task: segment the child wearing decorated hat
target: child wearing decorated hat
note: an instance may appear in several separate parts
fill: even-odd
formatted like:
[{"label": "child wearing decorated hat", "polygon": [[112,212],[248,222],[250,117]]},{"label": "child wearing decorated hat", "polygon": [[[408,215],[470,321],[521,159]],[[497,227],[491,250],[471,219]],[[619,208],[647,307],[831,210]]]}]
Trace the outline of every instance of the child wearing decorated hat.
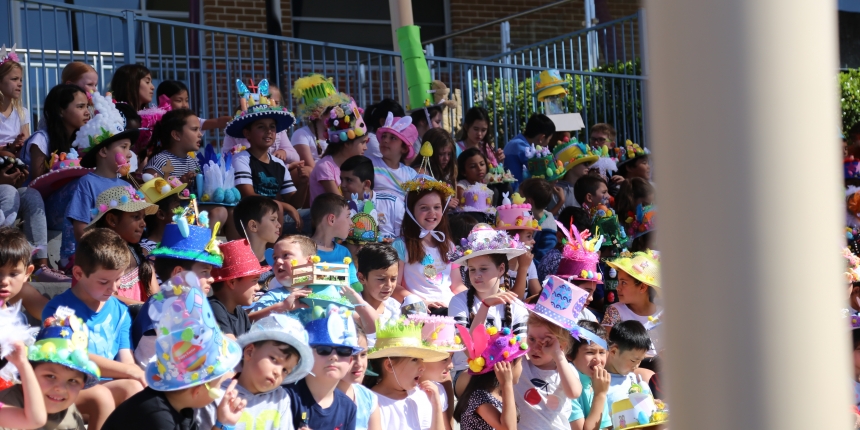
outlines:
[{"label": "child wearing decorated hat", "polygon": [[226,336],[235,339],[249,331],[252,323],[245,308],[254,304],[254,296],[258,285],[258,280],[260,275],[271,269],[267,266],[261,266],[252,250],[249,242],[246,238],[217,245],[223,257],[222,267],[212,270],[212,275],[214,282],[212,286],[212,295],[208,299],[212,308],[215,320]]},{"label": "child wearing decorated hat", "polygon": [[[549,138],[555,133],[555,124],[546,115],[540,114],[534,114],[528,119],[524,132],[516,136],[507,143],[504,147],[504,152],[505,156],[504,161],[505,168],[510,171],[518,181],[523,181],[526,177],[523,166],[527,164],[527,158],[526,154],[529,148],[533,146],[545,146],[548,142]],[[517,186],[516,183],[513,185],[515,190]]]},{"label": "child wearing decorated hat", "polygon": [[601,248],[606,239],[600,236],[594,238],[588,230],[580,231],[575,224],[571,224],[569,229],[559,222],[559,231],[564,235],[561,256],[555,271],[556,276],[573,284],[588,293],[585,303],[577,320],[585,320],[598,323],[597,317],[588,307],[592,301],[599,284],[603,284],[603,274],[599,265]]},{"label": "child wearing decorated hat", "polygon": [[316,163],[310,176],[310,197],[313,201],[317,196],[325,192],[340,194],[340,167],[343,162],[351,157],[363,155],[367,146],[367,128],[361,114],[362,110],[356,104],[354,100],[343,95],[345,102],[333,107],[325,119],[328,135],[328,144],[322,156]]},{"label": "child wearing decorated hat", "polygon": [[555,182],[555,186],[563,191],[563,196],[553,194],[549,207],[553,208],[552,213],[557,216],[562,209],[571,206],[580,207],[580,203],[575,199],[574,187],[576,183],[580,178],[589,174],[590,166],[598,160],[599,156],[591,152],[591,148],[587,144],[578,142],[575,138],[559,142],[553,151],[555,158],[562,163],[565,172],[563,177]]},{"label": "child wearing decorated hat", "polygon": [[365,375],[368,370],[368,338],[362,329],[356,327],[358,343],[362,350],[353,356],[353,364],[350,370],[338,384],[338,389],[349,397],[353,399],[357,406],[356,425],[356,430],[366,430],[370,429],[381,430],[381,414],[377,396],[368,388],[362,385]]},{"label": "child wearing decorated hat", "polygon": [[[656,252],[648,251],[649,252],[624,253],[619,257],[607,263],[611,268],[616,269],[618,281],[617,292],[619,301],[608,307],[601,324],[610,329],[621,321],[636,320],[644,325],[655,319],[658,319],[664,310],[654,302],[660,290],[660,263]],[[651,350],[652,355],[656,352]]]},{"label": "child wearing decorated hat", "polygon": [[[358,279],[362,286],[361,296],[371,308],[375,310],[380,324],[385,324],[389,321],[398,319],[401,315],[401,303],[392,297],[397,285],[399,269],[401,262],[395,249],[390,244],[376,243],[364,245],[357,255],[358,271]],[[374,345],[376,336],[373,334],[368,336],[368,342],[370,346]]]},{"label": "child wearing decorated hat", "polygon": [[342,97],[333,84],[331,79],[319,74],[312,74],[297,79],[293,84],[291,92],[298,105],[296,112],[304,126],[294,132],[290,140],[306,166],[313,168],[322,156],[327,146],[327,129],[325,121],[326,116],[334,106],[344,101]]},{"label": "child wearing decorated hat", "polygon": [[273,276],[267,280],[266,291],[251,307],[249,317],[254,320],[260,319],[273,313],[291,313],[301,321],[305,314],[296,312],[308,306],[298,301],[312,292],[309,287],[292,287],[294,262],[298,265],[304,265],[312,262],[312,257],[316,255],[316,245],[308,236],[298,235],[284,235],[276,240],[272,249],[271,259]]},{"label": "child wearing decorated hat", "polygon": [[403,197],[405,193],[402,187],[404,183],[413,179],[417,174],[415,170],[404,163],[405,160],[412,160],[415,156],[415,151],[413,143],[418,137],[416,129],[411,123],[411,117],[405,117],[399,118],[395,117],[389,112],[383,125],[377,129],[376,134],[379,140],[379,149],[382,157],[369,156],[374,166],[375,176],[375,181],[374,191],[384,192]]},{"label": "child wearing decorated hat", "polygon": [[532,214],[530,205],[517,192],[509,197],[507,193],[503,193],[501,205],[496,208],[497,211],[495,229],[504,230],[510,235],[517,238],[525,247],[527,251],[514,260],[509,261],[509,275],[514,280],[512,290],[518,297],[523,298],[539,293],[540,284],[532,250],[535,244],[534,235],[540,230],[538,222]]},{"label": "child wearing decorated hat", "polygon": [[618,168],[618,175],[628,180],[637,177],[650,181],[651,180],[650,151],[648,148],[642,148],[640,145],[627,140],[624,147],[616,148],[616,152],[619,153],[617,166]]},{"label": "child wearing decorated hat", "polygon": [[151,253],[162,240],[167,225],[173,222],[174,210],[182,205],[187,204],[190,193],[186,188],[187,184],[183,184],[176,178],[165,179],[158,177],[141,184],[139,189],[144,195],[147,202],[157,205],[158,209],[155,214],[145,216],[146,229],[140,243],[141,248],[147,253]]},{"label": "child wearing decorated hat", "polygon": [[312,429],[352,429],[356,428],[357,409],[356,404],[341,391],[336,388],[352,366],[355,355],[362,350],[358,343],[356,330],[350,310],[330,304],[327,308],[317,307],[313,309],[313,320],[305,324],[308,335],[308,342],[313,355],[313,366],[305,378],[285,387],[289,396],[294,428],[299,429],[306,427]]},{"label": "child wearing decorated hat", "polygon": [[554,215],[547,208],[554,191],[553,186],[543,178],[529,178],[519,184],[519,193],[531,207],[533,216],[537,221],[540,230],[534,233],[535,244],[533,249],[534,259],[539,263],[545,253],[555,248],[557,241],[556,236],[557,228]]},{"label": "child wearing decorated hat", "polygon": [[573,339],[573,346],[568,358],[577,370],[583,388],[582,395],[576,399],[571,399],[572,411],[569,419],[572,430],[599,429],[605,429],[612,426],[610,411],[610,405],[607,400],[607,395],[611,379],[610,374],[606,368],[608,346],[605,340],[606,332],[597,322],[580,320],[571,332]]},{"label": "child wearing decorated hat", "polygon": [[[293,419],[289,396],[284,386],[299,381],[310,372],[314,358],[308,343],[308,334],[299,321],[288,316],[277,314],[272,314],[255,322],[249,332],[239,337],[237,341],[242,351],[242,360],[236,377],[238,397],[246,401],[242,416],[234,426],[234,430],[252,430],[261,428],[257,422],[266,421],[265,429],[287,429],[293,427]],[[217,426],[218,399],[216,399],[204,408],[197,410],[197,419],[201,429],[210,429]],[[224,381],[221,387],[226,387],[232,382]]]},{"label": "child wearing decorated hat", "polygon": [[448,357],[449,353],[426,345],[422,338],[422,324],[401,318],[397,321],[391,321],[384,326],[378,325],[376,345],[370,351],[368,358],[372,360],[373,368],[380,376],[376,384],[372,389],[378,396],[383,429],[394,428],[408,430],[442,430],[450,427],[445,422],[445,412],[448,408],[447,397],[440,396],[440,385],[433,381],[419,382],[425,369],[424,362],[442,361]]},{"label": "child wearing decorated hat", "polygon": [[145,372],[147,387],[117,407],[107,420],[103,428],[113,430],[174,429],[179,428],[195,430],[200,428],[192,409],[204,408],[214,400],[221,399],[217,408],[215,426],[221,428],[236,426],[242,416],[246,400],[240,397],[235,389],[237,381],[232,381],[225,391],[219,388],[230,376],[242,357],[242,351],[238,344],[223,334],[213,316],[213,312],[198,285],[199,281],[194,273],[182,272],[170,279],[163,291],[154,296],[157,301],[149,310],[149,315],[156,324],[157,339],[156,346],[156,360],[148,365]]},{"label": "child wearing decorated hat", "polygon": [[454,412],[454,417],[460,424],[460,428],[466,430],[517,429],[520,418],[515,397],[514,386],[520,379],[523,368],[522,358],[527,353],[529,346],[523,336],[514,334],[507,327],[499,331],[493,327],[488,330],[482,325],[471,333],[461,326],[457,326],[467,351],[469,364],[468,378],[468,383],[464,388]]},{"label": "child wearing decorated hat", "polygon": [[[378,230],[377,239],[389,240],[400,235],[405,209],[404,199],[400,198],[396,195],[374,191],[375,179],[373,162],[367,156],[354,156],[344,161],[340,168],[340,184],[341,194],[353,201],[364,202],[371,201],[377,214],[375,220]],[[359,209],[357,203],[355,209]]]},{"label": "child wearing decorated hat", "polygon": [[[422,313],[408,314],[409,321],[422,324],[422,338],[425,343],[433,348],[449,354],[446,360],[424,363],[425,369],[418,381],[433,381],[440,385],[440,394],[447,396],[447,404],[454,405],[456,401],[453,384],[453,357],[455,353],[463,351],[465,346],[456,328],[456,322],[453,317],[430,315]],[[450,423],[453,418],[453,408],[445,409],[446,423]]]}]

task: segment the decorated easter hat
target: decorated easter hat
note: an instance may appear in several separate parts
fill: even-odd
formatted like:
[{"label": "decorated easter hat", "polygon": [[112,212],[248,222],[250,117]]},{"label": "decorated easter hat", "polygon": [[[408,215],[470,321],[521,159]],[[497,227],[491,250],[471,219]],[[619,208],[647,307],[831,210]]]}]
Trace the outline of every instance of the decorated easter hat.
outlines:
[{"label": "decorated easter hat", "polygon": [[599,236],[589,239],[590,233],[586,230],[580,233],[572,222],[569,230],[563,226],[560,222],[556,221],[560,231],[566,236],[563,240],[562,258],[555,273],[562,279],[603,283],[603,277],[598,266],[600,258],[600,249],[605,239]]},{"label": "decorated easter hat", "polygon": [[655,229],[653,217],[656,212],[655,206],[651,205],[646,205],[638,204],[634,212],[629,212],[626,220],[628,235],[633,239],[644,235]]},{"label": "decorated easter hat", "polygon": [[77,317],[72,309],[61,306],[52,317],[46,319],[36,338],[36,342],[28,349],[28,360],[34,363],[43,362],[55,363],[83,373],[85,377],[84,389],[91,387],[98,383],[100,376],[100,369],[88,356],[88,328],[81,318]]},{"label": "decorated easter hat", "polygon": [[298,103],[297,113],[303,121],[313,120],[321,117],[328,108],[335,106],[349,100],[343,93],[339,93],[333,84],[331,79],[319,74],[312,74],[298,79],[294,83],[291,92]]},{"label": "decorated easter hat", "polygon": [[552,96],[563,95],[568,94],[564,87],[569,83],[562,79],[558,70],[556,69],[549,69],[541,72],[535,80],[534,85],[534,89],[539,102],[543,102],[545,98]]},{"label": "decorated easter hat", "polygon": [[11,61],[16,62],[20,61],[18,56],[16,52],[15,53],[16,47],[16,43],[10,48],[7,49],[4,43],[0,49],[0,67],[7,62]]},{"label": "decorated easter hat", "polygon": [[540,226],[538,222],[534,217],[531,204],[525,203],[525,199],[515,192],[511,197],[506,191],[503,195],[502,204],[495,209],[497,210],[495,230],[529,230],[540,231]]},{"label": "decorated easter hat", "polygon": [[448,352],[438,350],[427,345],[422,338],[422,332],[423,324],[401,317],[402,318],[389,320],[386,324],[380,324],[378,320],[376,326],[376,341],[374,347],[369,350],[368,358],[372,359],[392,357],[402,357],[419,358],[429,362],[436,362],[444,360],[450,356]]},{"label": "decorated easter hat", "polygon": [[208,301],[199,285],[199,280],[193,272],[181,272],[169,280],[159,293],[155,294],[149,310],[149,316],[155,324],[156,338],[156,360],[148,365],[145,372],[148,386],[158,391],[175,391],[203,384],[215,380],[232,371],[242,358],[242,351],[238,344],[224,335],[219,327]]},{"label": "decorated easter hat", "polygon": [[352,310],[355,306],[345,297],[341,293],[338,287],[334,285],[313,285],[310,287],[311,291],[307,296],[300,299],[302,303],[306,304],[312,308],[318,306],[324,308],[332,305]]},{"label": "decorated easter hat", "polygon": [[479,256],[491,254],[504,254],[508,260],[519,256],[526,252],[525,246],[516,239],[509,236],[506,232],[493,229],[490,225],[483,223],[479,223],[474,227],[466,238],[461,239],[460,245],[455,247],[455,250],[450,253],[449,257],[455,264],[462,265],[466,263],[469,259]]},{"label": "decorated easter hat", "polygon": [[151,250],[151,255],[158,257],[165,257],[202,262],[220,268],[223,263],[223,257],[216,236],[220,226],[220,222],[216,223],[213,229],[209,228],[208,211],[199,211],[196,200],[192,199],[188,207],[178,207],[174,209],[173,223],[166,225],[162,240],[155,249]]},{"label": "decorated easter hat", "polygon": [[590,147],[574,138],[573,139],[565,138],[565,140],[557,145],[553,151],[554,156],[562,165],[565,173],[574,167],[580,164],[585,163],[591,164],[599,160],[599,155],[593,153]]},{"label": "decorated easter hat", "polygon": [[150,107],[136,112],[140,118],[140,133],[137,141],[133,142],[135,153],[147,147],[152,137],[155,127],[161,120],[164,115],[172,109],[170,102],[170,98],[163,93],[159,98],[157,107]]},{"label": "decorated easter hat", "polygon": [[92,168],[96,167],[96,155],[100,149],[105,147],[111,143],[124,139],[129,139],[133,144],[138,140],[139,130],[126,128],[126,119],[115,106],[110,95],[104,96],[97,92],[92,94],[92,101],[96,112],[94,116],[76,132],[76,137],[72,145],[82,157],[80,163],[82,167]]},{"label": "decorated easter hat", "polygon": [[154,204],[172,195],[179,195],[180,198],[188,198],[190,194],[186,188],[187,184],[181,182],[178,178],[172,177],[165,179],[161,177],[154,177],[141,184],[139,189],[145,196],[146,201]]},{"label": "decorated easter hat", "polygon": [[144,210],[146,215],[152,215],[158,211],[158,206],[147,202],[143,193],[130,186],[118,186],[107,189],[100,194],[96,200],[96,207],[91,209],[92,220],[87,226],[91,226],[104,216],[109,210],[117,210],[125,212],[136,212]]},{"label": "decorated easter hat", "polygon": [[52,154],[51,159],[45,162],[49,171],[41,176],[31,181],[29,187],[36,190],[45,198],[66,184],[94,170],[90,168],[85,168],[81,166],[79,156],[75,148],[71,148],[68,153]]},{"label": "decorated easter hat", "polygon": [[314,358],[308,342],[308,333],[299,321],[291,316],[273,313],[255,322],[247,333],[240,336],[237,340],[239,347],[243,349],[248,345],[263,341],[274,341],[289,345],[299,353],[298,363],[284,379],[282,385],[290,384],[299,381],[309,374],[314,364]]},{"label": "decorated easter hat", "polygon": [[860,282],[860,257],[854,254],[848,247],[842,249],[842,255],[846,258],[847,262],[847,269],[845,273],[845,276],[848,283],[853,283]]},{"label": "decorated easter hat", "polygon": [[235,172],[231,165],[232,154],[227,154],[223,156],[215,156],[211,144],[203,151],[211,157],[216,157],[217,160],[208,159],[208,161],[201,163],[202,169],[202,173],[198,174],[196,179],[197,195],[200,196],[202,203],[211,203],[231,207],[236,206],[241,199],[241,195],[239,191],[235,186],[234,176]]},{"label": "decorated easter hat", "polygon": [[379,226],[380,221],[379,217],[380,215],[369,195],[365,193],[363,200],[359,198],[359,194],[353,193],[348,201],[352,226],[345,240],[347,243],[358,244],[380,242],[390,238],[381,236]]},{"label": "decorated easter hat", "polygon": [[650,155],[650,150],[647,148],[642,148],[640,145],[629,140],[626,140],[624,148],[616,148],[616,152],[618,155],[618,161],[617,165],[621,166],[639,158],[645,157]]},{"label": "decorated easter hat", "polygon": [[459,334],[457,333],[455,320],[453,317],[436,315],[422,314],[410,314],[407,318],[411,321],[418,324],[422,324],[422,340],[429,346],[437,350],[450,353],[464,350],[465,347]]},{"label": "decorated easter hat", "polygon": [[525,154],[528,177],[533,178],[542,178],[548,181],[553,181],[559,179],[564,175],[565,171],[563,164],[559,161],[555,160],[551,152],[546,148],[532,144],[531,148],[527,148]]},{"label": "decorated easter hat", "polygon": [[635,279],[645,284],[655,288],[660,288],[660,267],[659,258],[657,253],[649,250],[645,252],[627,253],[622,253],[622,257],[606,262],[609,266],[626,273]]},{"label": "decorated easter hat", "polygon": [[276,131],[280,132],[289,128],[295,123],[295,117],[286,107],[274,105],[269,99],[269,86],[268,81],[264,79],[258,86],[253,86],[253,81],[250,81],[251,87],[259,91],[251,92],[248,87],[237,78],[236,83],[240,98],[240,109],[236,114],[232,121],[227,124],[225,131],[231,137],[240,138],[244,137],[243,132],[244,128],[254,122],[266,118],[273,119],[276,124]]},{"label": "decorated easter hat", "polygon": [[[446,183],[424,174],[419,174],[412,179],[401,184],[401,188],[407,193],[414,192],[419,193],[419,192],[432,190],[440,193],[445,201],[443,212],[447,209],[450,200],[456,196],[454,190]],[[404,212],[419,226],[421,230],[419,234],[420,239],[428,235],[431,235],[440,242],[445,240],[445,234],[435,230],[427,230],[420,226],[408,206]],[[420,151],[424,154],[424,145]]]},{"label": "decorated easter hat", "polygon": [[470,333],[466,327],[460,325],[456,326],[465,345],[465,351],[467,355],[469,374],[474,375],[484,374],[493,371],[496,363],[503,362],[511,362],[527,353],[529,348],[525,338],[521,335],[514,335],[509,328],[505,327],[501,331],[494,327],[487,328],[485,325],[481,324]]},{"label": "decorated easter hat", "polygon": [[622,429],[627,430],[651,428],[668,423],[668,409],[663,401],[655,400],[651,394],[644,393],[642,388],[639,384],[633,383],[628,398],[623,399],[612,403],[611,408],[611,417],[614,429]]},{"label": "decorated easter hat", "polygon": [[328,116],[325,121],[327,127],[328,141],[332,143],[346,142],[365,135],[368,131],[365,122],[362,117],[362,109],[357,106],[354,100],[344,95],[346,101],[334,106],[330,111]]},{"label": "decorated easter hat", "polygon": [[331,305],[326,308],[318,307],[314,307],[312,310],[313,319],[304,325],[308,335],[308,344],[312,347],[320,346],[343,347],[347,347],[352,348],[354,355],[360,352],[364,349],[358,345],[356,329],[353,319],[352,310]]},{"label": "decorated easter hat", "polygon": [[270,266],[261,266],[252,249],[247,239],[241,239],[221,244],[220,243],[219,248],[223,257],[223,263],[221,267],[213,270],[212,275],[215,282],[220,282],[232,279],[250,276],[258,276],[270,270]]},{"label": "decorated easter hat", "polygon": [[592,218],[592,229],[595,235],[602,237],[604,241],[602,246],[610,248],[616,254],[626,249],[627,245],[630,240],[620,223],[617,216],[614,211],[607,207],[598,207]]},{"label": "decorated easter hat", "polygon": [[536,303],[532,305],[527,304],[523,305],[530,311],[557,325],[571,331],[576,324],[588,298],[589,293],[557,276],[551,275],[545,281],[541,292]]},{"label": "decorated easter hat", "polygon": [[412,123],[412,119],[410,116],[400,117],[395,117],[389,112],[383,125],[377,129],[376,135],[380,137],[384,134],[388,133],[393,135],[402,141],[402,143],[409,149],[404,158],[407,159],[414,157],[414,143],[419,137],[416,127]]}]

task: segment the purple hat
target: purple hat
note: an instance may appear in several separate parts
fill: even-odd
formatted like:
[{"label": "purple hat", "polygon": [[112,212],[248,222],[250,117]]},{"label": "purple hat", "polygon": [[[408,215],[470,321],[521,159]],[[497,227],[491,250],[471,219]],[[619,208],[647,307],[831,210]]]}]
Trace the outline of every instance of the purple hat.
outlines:
[{"label": "purple hat", "polygon": [[384,133],[390,133],[402,141],[404,145],[409,149],[405,159],[413,158],[415,154],[414,143],[419,137],[416,127],[412,123],[411,117],[395,117],[389,112],[383,126],[379,127],[376,134],[381,137]]},{"label": "purple hat", "polygon": [[570,330],[575,326],[589,296],[588,292],[556,276],[552,275],[545,281],[538,301],[533,305],[523,305],[530,311],[565,329]]},{"label": "purple hat", "polygon": [[470,374],[477,375],[493,371],[495,364],[501,362],[512,362],[528,352],[528,345],[522,335],[513,335],[509,328],[504,328],[500,331],[494,327],[487,328],[483,325],[476,327],[471,335],[463,325],[456,325],[462,341],[466,346],[466,352],[468,360]]}]

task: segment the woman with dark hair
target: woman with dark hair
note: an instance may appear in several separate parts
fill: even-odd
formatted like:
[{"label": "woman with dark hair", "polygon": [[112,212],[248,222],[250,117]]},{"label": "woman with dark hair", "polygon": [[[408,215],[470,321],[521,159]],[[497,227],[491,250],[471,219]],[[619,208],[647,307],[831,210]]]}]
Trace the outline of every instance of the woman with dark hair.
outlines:
[{"label": "woman with dark hair", "polygon": [[152,102],[155,89],[149,69],[142,65],[134,64],[126,64],[117,69],[114,74],[110,86],[114,102],[122,102],[127,103],[138,110],[144,109]]}]

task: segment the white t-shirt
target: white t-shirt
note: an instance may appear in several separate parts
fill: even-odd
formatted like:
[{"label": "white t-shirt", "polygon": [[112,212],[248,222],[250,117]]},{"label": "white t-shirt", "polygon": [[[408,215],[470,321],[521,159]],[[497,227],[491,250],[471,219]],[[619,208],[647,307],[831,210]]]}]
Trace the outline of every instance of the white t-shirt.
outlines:
[{"label": "white t-shirt", "polygon": [[[318,141],[309,127],[305,126],[295,131],[290,139],[293,146],[299,146],[301,145],[308,146],[314,161],[315,162],[320,159],[322,154],[327,146],[327,141],[323,140]],[[317,143],[319,143],[319,149],[318,151]]]},{"label": "white t-shirt", "polygon": [[9,117],[7,117],[0,112],[0,146],[5,146],[14,141],[21,132],[22,126],[30,124],[29,113],[28,109],[23,107],[23,119],[19,114],[18,109],[13,106],[12,111]]},{"label": "white t-shirt", "polygon": [[364,155],[368,157],[373,156],[381,159],[382,155],[379,148],[379,142],[375,132],[369,132],[368,135],[367,147]]},{"label": "white t-shirt", "polygon": [[[527,280],[538,279],[537,271],[533,260],[529,266],[527,270]],[[516,278],[517,274],[517,270],[508,270],[508,274],[512,281]]]},{"label": "white t-shirt", "polygon": [[[28,166],[30,172],[33,171],[31,164],[31,148],[34,146],[38,148],[47,159],[49,152],[49,144],[47,132],[43,130],[38,130],[31,135],[22,148],[19,158]],[[32,176],[27,179],[26,185],[33,179]]]},{"label": "white t-shirt", "polygon": [[378,222],[380,233],[383,237],[400,237],[402,223],[405,212],[405,200],[394,195],[386,193],[381,193],[373,192],[373,201],[374,205],[377,210]]},{"label": "white t-shirt", "polygon": [[[518,381],[514,386],[514,394],[520,414],[518,429],[525,430],[566,430],[570,429],[569,419],[571,412],[570,399],[566,397],[561,382],[561,378],[557,370],[543,370],[536,368],[529,360],[524,359],[522,363],[522,373]],[[577,370],[569,363],[566,364],[575,375]]]},{"label": "white t-shirt", "polygon": [[[457,294],[451,299],[448,310],[448,315],[454,318],[456,323],[463,325],[468,328],[471,323],[469,320],[469,312],[467,309],[467,297],[468,291],[464,291]],[[528,311],[523,307],[512,303],[511,308],[511,314],[512,322],[510,327],[513,333],[525,335],[527,330]],[[487,317],[485,325],[495,327],[501,330],[505,314],[505,306],[498,305],[488,309]],[[456,352],[453,357],[454,370],[458,371],[468,369],[467,359],[464,352]],[[481,301],[476,294],[472,306],[472,312],[477,314],[478,310],[481,305]]]},{"label": "white t-shirt", "polygon": [[[630,320],[635,320],[640,322],[647,328],[653,325],[649,320],[649,317],[659,318],[663,312],[662,308],[657,307],[657,311],[654,315],[646,316],[642,316],[635,313],[624,304],[619,302],[611,305],[607,308],[604,318],[601,324],[609,327],[613,326],[619,322]],[[652,345],[647,354],[651,356],[655,355],[660,347],[659,343],[660,333],[660,327],[659,325],[654,328],[649,330],[648,334],[652,341]]]},{"label": "white t-shirt", "polygon": [[[417,389],[409,391],[407,397],[401,400],[391,399],[376,392],[381,413],[381,428],[395,430],[429,430],[432,422],[432,405],[426,393]],[[446,411],[448,407],[446,394],[443,386],[439,382],[435,382],[439,391],[442,411]]]},{"label": "white t-shirt", "polygon": [[[383,302],[384,308],[382,313],[378,317],[378,322],[379,326],[383,326],[390,320],[395,320],[401,316],[401,303],[395,299],[390,297]],[[368,347],[374,347],[377,334],[373,333],[371,334],[366,334],[368,343]]]},{"label": "white t-shirt", "polygon": [[372,161],[374,168],[374,191],[379,192],[385,192],[403,198],[405,197],[405,192],[401,189],[401,184],[414,178],[418,174],[415,170],[401,162],[397,169],[392,169],[387,166],[381,157],[367,156]]},{"label": "white t-shirt", "polygon": [[610,373],[610,386],[607,395],[607,402],[611,410],[612,403],[629,398],[629,390],[634,382],[639,384],[645,393],[651,393],[648,383],[644,381],[638,376],[632,373],[625,375]]},{"label": "white t-shirt", "polygon": [[448,306],[454,294],[451,290],[451,262],[445,264],[437,248],[430,248],[422,244],[425,252],[424,260],[417,263],[408,263],[408,255],[406,256],[404,270],[404,282],[408,291],[419,296],[424,301],[438,301]]},{"label": "white t-shirt", "polygon": [[[278,150],[284,150],[286,153],[286,162],[291,163],[299,161],[299,157],[291,143],[286,130],[284,130],[276,134],[274,144],[267,150],[271,154]],[[250,145],[246,138],[235,138],[226,134],[222,143],[222,152],[226,153],[236,146],[243,145],[248,148]]]}]

